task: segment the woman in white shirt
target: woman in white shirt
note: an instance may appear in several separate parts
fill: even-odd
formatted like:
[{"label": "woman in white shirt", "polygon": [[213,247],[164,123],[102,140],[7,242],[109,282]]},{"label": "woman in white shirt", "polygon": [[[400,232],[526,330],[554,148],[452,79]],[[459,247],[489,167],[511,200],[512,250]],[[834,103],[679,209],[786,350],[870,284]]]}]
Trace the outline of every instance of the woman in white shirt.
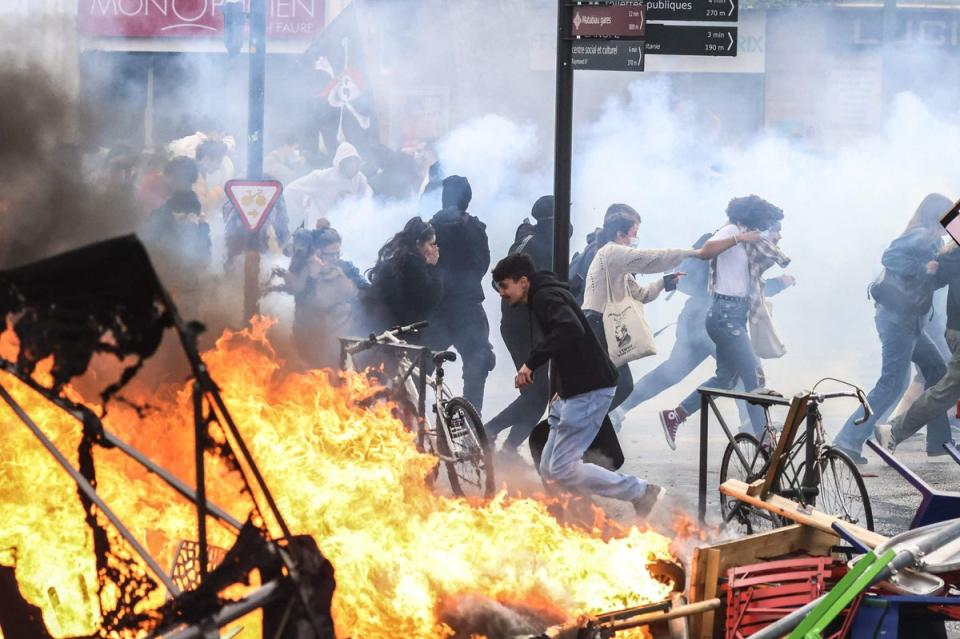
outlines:
[{"label": "woman in white shirt", "polygon": [[[747,326],[753,300],[759,285],[751,271],[745,244],[762,240],[761,233],[783,217],[782,210],[756,195],[732,199],[727,208],[728,223],[713,236],[710,241],[729,242],[732,248],[718,255],[711,269],[709,287],[713,300],[705,320],[707,333],[716,346],[716,372],[712,378],[699,386],[733,390],[739,378],[748,393],[760,385],[758,372],[760,365],[750,340]],[[701,398],[695,389],[676,409],[661,411],[660,418],[668,444],[675,449],[675,437],[680,424],[699,409]],[[761,406],[749,404],[748,411],[754,432],[761,435],[764,424],[764,415]]]},{"label": "woman in white shirt", "polygon": [[[672,290],[681,274],[669,274],[643,287],[633,281],[628,285],[624,275],[642,273],[661,273],[675,267],[686,258],[691,257],[708,260],[735,244],[723,239],[708,242],[698,249],[636,249],[638,231],[641,220],[640,215],[629,205],[617,205],[609,210],[598,236],[599,248],[588,271],[585,283],[583,310],[602,346],[607,345],[603,323],[603,311],[609,302],[622,300],[628,293],[643,304],[652,301],[666,288]],[[633,379],[628,363],[618,367],[618,387],[609,410],[614,410],[626,399],[633,387]]]}]

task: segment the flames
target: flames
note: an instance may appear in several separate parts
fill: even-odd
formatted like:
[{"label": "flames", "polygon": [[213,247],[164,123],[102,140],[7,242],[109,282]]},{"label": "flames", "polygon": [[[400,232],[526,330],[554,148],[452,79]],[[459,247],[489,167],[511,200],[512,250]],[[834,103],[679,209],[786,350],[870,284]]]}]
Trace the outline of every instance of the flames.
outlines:
[{"label": "flames", "polygon": [[[248,331],[225,334],[204,358],[293,532],[312,534],[337,571],[334,617],[340,637],[394,637],[443,638],[455,634],[448,622],[453,610],[481,601],[508,610],[535,610],[545,619],[559,620],[664,599],[670,589],[652,578],[645,567],[650,559],[670,557],[668,537],[632,528],[612,538],[559,524],[543,501],[499,495],[486,504],[434,495],[424,481],[436,461],[415,451],[412,437],[383,405],[361,409],[355,400],[368,390],[361,376],[350,376],[345,385],[333,386],[325,373],[286,374],[265,336],[271,322],[260,320]],[[43,609],[46,625],[58,636],[90,634],[98,624],[93,549],[73,483],[6,407],[7,414],[0,436],[0,564],[16,561],[19,584],[27,599]],[[98,490],[163,566],[170,566],[179,540],[196,538],[194,509],[137,466],[115,451],[97,451]],[[121,405],[111,407],[106,426],[190,483],[193,479],[192,406],[188,384],[162,400],[151,398],[158,411],[142,422]],[[74,463],[81,426],[6,374],[0,380]],[[242,521],[252,504],[240,491],[238,476],[212,456],[207,457],[209,497]],[[229,548],[233,535],[210,520],[210,543]],[[246,621],[241,637],[258,638],[256,623]],[[143,607],[158,606],[165,594],[159,593]],[[8,330],[2,352],[12,356]]]}]

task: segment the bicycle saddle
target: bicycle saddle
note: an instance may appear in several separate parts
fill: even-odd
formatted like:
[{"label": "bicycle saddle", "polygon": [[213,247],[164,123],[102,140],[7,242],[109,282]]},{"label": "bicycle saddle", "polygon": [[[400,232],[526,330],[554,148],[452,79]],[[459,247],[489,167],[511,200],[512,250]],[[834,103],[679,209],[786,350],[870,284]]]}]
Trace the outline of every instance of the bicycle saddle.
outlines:
[{"label": "bicycle saddle", "polygon": [[457,360],[457,354],[450,351],[440,351],[433,353],[433,360],[436,365],[440,365],[444,362],[453,362]]}]

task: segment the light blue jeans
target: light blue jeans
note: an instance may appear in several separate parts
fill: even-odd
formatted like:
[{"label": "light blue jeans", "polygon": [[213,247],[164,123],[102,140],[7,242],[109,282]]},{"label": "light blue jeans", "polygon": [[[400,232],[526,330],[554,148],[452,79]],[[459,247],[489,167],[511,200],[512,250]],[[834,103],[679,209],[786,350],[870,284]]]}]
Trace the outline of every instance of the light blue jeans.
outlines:
[{"label": "light blue jeans", "polygon": [[[946,371],[946,366],[937,348],[924,331],[923,318],[903,316],[889,311],[879,304],[874,318],[881,343],[882,366],[880,376],[872,390],[866,395],[873,412],[872,417],[860,426],[853,423],[863,416],[863,408],[858,408],[848,419],[833,441],[833,445],[860,453],[865,442],[873,433],[875,424],[884,422],[900,400],[909,383],[911,363],[915,363],[923,375],[927,390],[938,383]],[[934,417],[927,425],[927,453],[938,453],[942,451],[942,445],[951,439],[950,429],[945,410]]]},{"label": "light blue jeans", "polygon": [[[714,300],[705,320],[705,326],[707,333],[716,346],[716,372],[713,378],[705,382],[701,386],[732,390],[742,384],[743,389],[749,392],[758,388],[761,368],[750,341],[747,325],[749,312],[749,302],[744,299],[735,300],[719,297]],[[761,406],[749,404],[746,409],[753,432],[757,437],[762,436],[765,423],[765,414]],[[693,415],[700,407],[702,398],[698,391],[693,391],[680,405],[687,415]]]},{"label": "light blue jeans", "polygon": [[582,457],[596,436],[611,404],[616,389],[612,387],[587,392],[564,399],[556,398],[549,407],[548,421],[550,428],[549,435],[543,451],[539,469],[544,480],[555,482],[570,491],[592,494],[630,502],[644,495],[647,486],[646,482],[634,476],[617,473],[593,464],[583,462]]}]

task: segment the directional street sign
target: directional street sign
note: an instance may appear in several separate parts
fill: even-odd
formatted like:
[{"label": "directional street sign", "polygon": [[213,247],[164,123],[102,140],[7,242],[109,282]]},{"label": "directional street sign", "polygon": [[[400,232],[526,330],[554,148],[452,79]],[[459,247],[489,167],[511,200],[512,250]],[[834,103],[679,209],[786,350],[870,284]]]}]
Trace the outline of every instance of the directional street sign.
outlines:
[{"label": "directional street sign", "polygon": [[225,185],[225,192],[228,198],[238,213],[245,226],[252,232],[257,232],[264,223],[282,191],[282,186],[280,182],[273,180],[229,180]]},{"label": "directional street sign", "polygon": [[646,0],[646,19],[653,21],[703,21],[734,22],[738,21],[739,0]]},{"label": "directional street sign", "polygon": [[644,71],[644,40],[634,40],[620,39],[614,40],[588,39],[586,40],[577,40],[572,43],[572,68],[578,70]]},{"label": "directional street sign", "polygon": [[726,56],[735,57],[737,53],[737,27],[718,26],[711,27],[675,25],[647,24],[645,51],[647,55],[662,54],[708,56]]},{"label": "directional street sign", "polygon": [[572,20],[572,35],[594,37],[643,36],[645,24],[645,7],[641,2],[635,5],[613,6],[582,5],[575,8]]}]

